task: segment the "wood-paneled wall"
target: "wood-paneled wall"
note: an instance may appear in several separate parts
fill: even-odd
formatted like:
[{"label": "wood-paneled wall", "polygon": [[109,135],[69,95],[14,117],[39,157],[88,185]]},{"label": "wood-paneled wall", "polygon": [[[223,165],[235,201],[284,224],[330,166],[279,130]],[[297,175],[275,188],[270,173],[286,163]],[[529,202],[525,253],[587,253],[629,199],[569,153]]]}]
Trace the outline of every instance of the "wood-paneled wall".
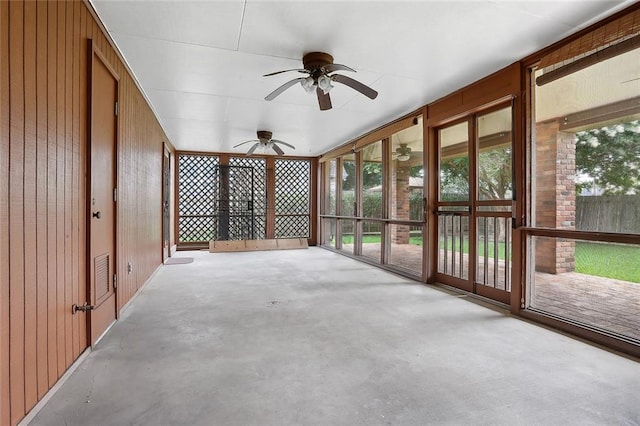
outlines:
[{"label": "wood-paneled wall", "polygon": [[[16,1],[0,1],[0,105],[1,109],[0,140],[0,424],[15,424],[28,413],[88,346],[85,314],[72,315],[70,306],[86,302],[86,184],[85,180],[87,135],[88,65],[87,40],[91,39],[120,77],[119,98],[117,238],[118,308],[124,306],[161,263],[161,237],[162,143],[168,141],[151,110],[85,3],[81,1]],[[128,261],[134,266],[131,274],[127,270]]]}]

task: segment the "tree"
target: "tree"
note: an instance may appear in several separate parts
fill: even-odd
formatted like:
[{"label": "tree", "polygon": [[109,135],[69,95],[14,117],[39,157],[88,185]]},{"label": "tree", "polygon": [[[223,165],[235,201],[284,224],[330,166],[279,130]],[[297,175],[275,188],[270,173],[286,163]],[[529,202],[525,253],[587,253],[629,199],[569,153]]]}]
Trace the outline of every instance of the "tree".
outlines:
[{"label": "tree", "polygon": [[580,178],[576,180],[576,189],[578,194],[595,184],[599,188],[607,195],[622,194],[640,194],[640,120],[576,133],[576,172]]},{"label": "tree", "polygon": [[496,147],[484,151],[481,151],[479,155],[478,174],[478,184],[479,198],[483,200],[499,200],[510,199],[512,196],[512,181],[513,177],[512,164],[512,150],[510,145],[506,146]]},{"label": "tree", "polygon": [[355,187],[355,162],[351,161],[343,161],[342,164],[343,169],[342,182],[342,190],[345,191],[353,190]]},{"label": "tree", "polygon": [[[505,145],[484,150],[479,153],[478,170],[478,195],[480,200],[501,200],[511,198],[512,184],[512,150],[510,145]],[[440,169],[440,178],[441,192],[447,201],[460,201],[468,199],[469,189],[469,160],[467,156],[442,159]]]},{"label": "tree", "polygon": [[[512,190],[512,149],[510,145],[494,146],[480,151],[478,155],[477,175],[478,183],[478,199],[483,200],[502,200],[511,198]],[[461,156],[442,159],[440,167],[440,182],[443,201],[465,201],[469,199],[469,156]],[[501,221],[497,221],[492,224],[483,226],[495,226],[499,241],[505,241],[505,228]]]},{"label": "tree", "polygon": [[[374,162],[363,162],[363,172],[362,181],[363,188],[369,188],[382,184],[382,164]],[[354,161],[343,161],[342,164],[343,169],[342,184],[342,189],[346,191],[354,189],[355,185],[356,169]]]},{"label": "tree", "polygon": [[422,178],[424,173],[424,168],[422,164],[420,164],[415,166],[411,166],[409,169],[410,177],[418,177]]},{"label": "tree", "polygon": [[469,194],[469,160],[467,156],[455,157],[442,159],[440,163],[440,191],[444,201],[461,201],[468,200]]}]

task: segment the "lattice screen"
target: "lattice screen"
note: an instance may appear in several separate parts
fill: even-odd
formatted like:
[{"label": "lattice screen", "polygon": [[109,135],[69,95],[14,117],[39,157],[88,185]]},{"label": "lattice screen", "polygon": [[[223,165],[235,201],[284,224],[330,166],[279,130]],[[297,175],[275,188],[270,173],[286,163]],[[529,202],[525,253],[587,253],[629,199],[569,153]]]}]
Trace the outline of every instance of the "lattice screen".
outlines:
[{"label": "lattice screen", "polygon": [[254,236],[255,239],[266,239],[266,216],[267,212],[266,197],[266,183],[267,179],[266,172],[266,160],[262,158],[234,157],[230,157],[229,162],[230,166],[253,167],[254,173],[254,192],[253,207],[255,221]]},{"label": "lattice screen", "polygon": [[311,189],[311,163],[306,160],[275,159],[275,234],[276,238],[285,238],[310,237]]},{"label": "lattice screen", "polygon": [[214,203],[218,196],[214,183],[214,170],[219,164],[218,156],[180,154],[178,161],[178,243],[208,243],[217,233],[218,224],[214,212]]}]

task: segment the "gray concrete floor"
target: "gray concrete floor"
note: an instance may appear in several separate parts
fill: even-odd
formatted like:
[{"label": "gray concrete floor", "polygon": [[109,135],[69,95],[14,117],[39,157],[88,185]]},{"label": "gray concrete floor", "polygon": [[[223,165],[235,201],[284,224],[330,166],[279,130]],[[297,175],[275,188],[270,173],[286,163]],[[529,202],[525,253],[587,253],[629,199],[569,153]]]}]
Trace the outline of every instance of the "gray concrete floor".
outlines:
[{"label": "gray concrete floor", "polygon": [[126,309],[121,318],[30,424],[34,425],[376,425],[471,424],[540,425],[640,424],[640,363],[514,317],[442,289],[422,285],[318,247],[304,250],[240,253],[181,252],[177,255],[196,257],[192,264],[164,266]]}]

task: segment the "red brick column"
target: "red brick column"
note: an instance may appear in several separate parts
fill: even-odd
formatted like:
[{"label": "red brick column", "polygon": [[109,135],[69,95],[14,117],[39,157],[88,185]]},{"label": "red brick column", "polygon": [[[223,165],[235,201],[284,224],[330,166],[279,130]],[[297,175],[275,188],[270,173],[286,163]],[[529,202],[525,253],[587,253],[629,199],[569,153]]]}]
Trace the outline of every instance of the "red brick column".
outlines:
[{"label": "red brick column", "polygon": [[[574,134],[561,132],[559,128],[560,120],[551,120],[536,124],[536,186],[535,190],[536,198],[536,227],[549,227],[557,229],[575,229],[576,204],[575,185],[575,148],[576,140]],[[536,270],[549,273],[557,273],[570,272],[575,269],[575,242],[552,238],[536,238]]]},{"label": "red brick column", "polygon": [[[410,174],[408,165],[404,162],[397,161],[392,169],[391,184],[392,182],[391,195],[392,218],[410,220],[410,191],[409,180]],[[409,244],[409,227],[402,225],[393,225],[391,229],[391,241],[395,244]]]}]

